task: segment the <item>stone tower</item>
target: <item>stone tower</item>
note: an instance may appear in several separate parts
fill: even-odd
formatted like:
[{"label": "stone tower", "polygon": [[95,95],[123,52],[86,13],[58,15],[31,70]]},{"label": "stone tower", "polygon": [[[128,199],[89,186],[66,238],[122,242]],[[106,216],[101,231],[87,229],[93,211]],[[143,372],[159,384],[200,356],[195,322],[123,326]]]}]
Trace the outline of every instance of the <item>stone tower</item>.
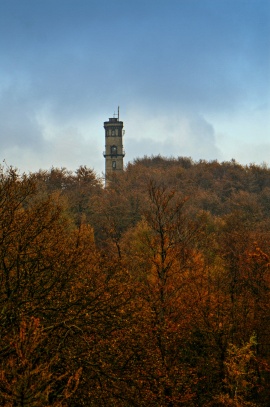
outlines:
[{"label": "stone tower", "polygon": [[123,171],[123,158],[125,155],[123,148],[123,143],[122,139],[124,134],[123,126],[123,122],[119,120],[119,106],[118,108],[118,113],[117,117],[109,118],[109,121],[104,122],[105,136],[105,150],[103,154],[105,158],[105,180],[108,181],[112,175]]}]

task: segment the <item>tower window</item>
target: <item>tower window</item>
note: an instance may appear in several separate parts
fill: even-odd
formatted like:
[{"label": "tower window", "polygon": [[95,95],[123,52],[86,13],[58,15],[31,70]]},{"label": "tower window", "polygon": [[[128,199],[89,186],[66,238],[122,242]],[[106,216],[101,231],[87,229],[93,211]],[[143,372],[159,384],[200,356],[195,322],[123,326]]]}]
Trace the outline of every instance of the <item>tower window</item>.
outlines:
[{"label": "tower window", "polygon": [[111,155],[117,155],[117,146],[113,145],[112,147],[111,145]]},{"label": "tower window", "polygon": [[112,129],[112,136],[115,136],[115,129]]},{"label": "tower window", "polygon": [[115,169],[116,169],[116,161],[112,161],[112,168]]}]

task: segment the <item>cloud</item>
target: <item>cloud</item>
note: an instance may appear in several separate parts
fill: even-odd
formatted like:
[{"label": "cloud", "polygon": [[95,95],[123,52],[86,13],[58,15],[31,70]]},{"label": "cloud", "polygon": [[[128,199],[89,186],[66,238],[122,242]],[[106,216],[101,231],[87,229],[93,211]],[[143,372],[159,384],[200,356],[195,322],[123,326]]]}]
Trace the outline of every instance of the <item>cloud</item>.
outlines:
[{"label": "cloud", "polygon": [[85,139],[79,128],[71,127],[63,127],[60,129],[52,127],[44,129],[44,140],[42,148],[34,150],[32,145],[25,146],[11,145],[1,150],[1,158],[9,165],[16,167],[23,172],[35,172],[41,169],[48,169],[52,167],[64,167],[73,170],[77,169],[81,164],[94,169],[97,173],[101,175],[104,167],[104,159],[102,155],[103,149],[103,141],[99,144],[90,139]]},{"label": "cloud", "polygon": [[42,131],[44,131],[36,119],[36,114],[34,105],[29,97],[25,95],[24,90],[19,89],[16,85],[12,85],[3,90],[0,94],[0,141],[2,150],[11,147],[30,148],[36,151],[42,148],[44,143]]},{"label": "cloud", "polygon": [[239,154],[235,153],[240,156],[244,163],[255,163],[258,165],[265,163],[270,167],[269,155],[270,147],[270,142],[266,143],[262,143],[258,144],[254,143],[249,144],[245,143],[245,144],[241,146],[237,145],[237,149],[238,153]]},{"label": "cloud", "polygon": [[204,159],[208,160],[221,158],[221,153],[216,144],[216,135],[214,127],[204,118],[198,115],[189,113],[149,116],[143,113],[133,112],[133,116],[127,118],[128,129],[125,138],[125,143],[127,154],[127,160],[129,160],[146,155],[161,155],[170,157],[185,156],[190,156],[195,159]]},{"label": "cloud", "polygon": [[2,5],[0,19],[0,33],[5,40],[0,45],[1,60],[0,75],[0,155],[25,170],[62,166],[73,168],[83,164],[93,167],[100,173],[104,167],[102,152],[104,148],[103,122],[110,117],[119,104],[126,131],[125,139],[126,161],[145,155],[160,154],[168,156],[191,156],[195,159],[220,159],[250,157],[248,144],[258,145],[256,160],[266,153],[261,148],[269,134],[269,120],[265,110],[261,110],[260,117],[250,113],[257,105],[266,106],[270,96],[269,81],[269,5],[262,0],[258,4],[253,2],[227,0],[217,3],[212,0],[206,0],[199,5],[197,0],[165,2],[151,0],[147,2],[139,0],[135,4],[121,0],[113,3],[107,0],[79,0],[75,8],[73,0],[49,0],[40,4],[33,0],[29,0],[24,4],[18,0],[11,0]]}]

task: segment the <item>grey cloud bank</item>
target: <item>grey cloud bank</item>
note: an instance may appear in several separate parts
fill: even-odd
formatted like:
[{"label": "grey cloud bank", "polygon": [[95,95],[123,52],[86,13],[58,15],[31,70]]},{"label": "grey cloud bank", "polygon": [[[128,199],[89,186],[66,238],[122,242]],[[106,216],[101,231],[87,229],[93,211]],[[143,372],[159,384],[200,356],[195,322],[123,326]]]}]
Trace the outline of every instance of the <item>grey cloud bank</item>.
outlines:
[{"label": "grey cloud bank", "polygon": [[[104,167],[102,154],[104,143],[103,123],[119,105],[126,130],[125,145],[127,161],[139,156],[155,154],[170,156],[190,156],[195,159],[236,160],[243,163],[269,161],[270,119],[269,109],[270,93],[270,3],[266,0],[235,1],[227,0],[205,0],[200,2],[191,0],[134,2],[121,1],[63,0],[53,1],[12,0],[0,2],[0,37],[5,40],[0,41],[0,144],[1,158],[25,171],[64,165],[72,170],[82,164],[92,167],[100,174]],[[260,113],[253,113],[261,106]]]}]

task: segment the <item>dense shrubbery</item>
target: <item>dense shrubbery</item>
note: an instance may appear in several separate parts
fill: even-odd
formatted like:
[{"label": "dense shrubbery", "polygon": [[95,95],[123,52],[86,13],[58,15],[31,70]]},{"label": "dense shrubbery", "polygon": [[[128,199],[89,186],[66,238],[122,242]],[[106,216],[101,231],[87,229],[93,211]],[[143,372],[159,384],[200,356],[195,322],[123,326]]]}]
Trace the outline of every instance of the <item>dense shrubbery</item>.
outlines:
[{"label": "dense shrubbery", "polygon": [[195,163],[190,158],[167,159],[160,156],[140,159],[129,164],[124,172],[111,180],[106,189],[92,170],[82,166],[74,173],[57,168],[23,176],[11,168],[0,170],[0,271],[1,275],[0,298],[0,404],[7,407],[16,406],[138,406],[268,406],[270,397],[270,263],[269,259],[270,227],[270,170],[265,166],[241,166],[234,161],[222,163],[201,161]]}]

